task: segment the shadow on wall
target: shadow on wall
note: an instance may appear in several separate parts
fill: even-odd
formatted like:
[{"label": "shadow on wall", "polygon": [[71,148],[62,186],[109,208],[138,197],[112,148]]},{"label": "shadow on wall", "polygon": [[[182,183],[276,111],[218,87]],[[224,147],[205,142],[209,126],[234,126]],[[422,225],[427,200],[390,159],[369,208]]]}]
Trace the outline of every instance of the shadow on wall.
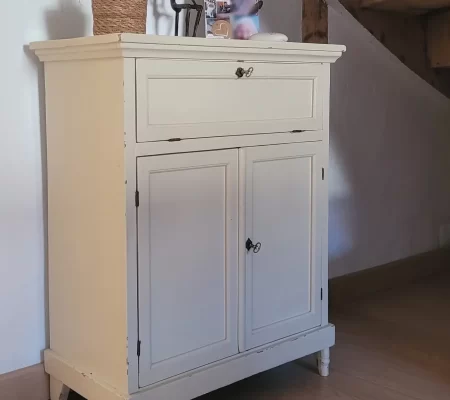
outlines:
[{"label": "shadow on wall", "polygon": [[55,8],[46,10],[45,15],[48,39],[54,40],[57,39],[64,39],[84,36],[88,35],[91,31],[90,21],[88,20],[88,16],[85,11],[87,5],[83,7],[80,0],[59,0],[59,5]]},{"label": "shadow on wall", "polygon": [[[49,347],[49,313],[48,282],[48,225],[47,220],[48,216],[47,193],[47,159],[45,107],[45,94],[44,71],[44,65],[40,63],[36,55],[30,50],[28,45],[24,45],[24,51],[30,65],[32,65],[36,72],[37,77],[38,89],[39,117],[40,146],[41,152],[42,191],[43,219],[43,223],[44,253],[44,291],[45,313],[45,335],[46,347]],[[44,358],[43,349],[41,352],[41,362]]]},{"label": "shadow on wall", "polygon": [[[46,10],[43,16],[47,33],[45,39],[51,40],[72,38],[76,37],[85,36],[92,32],[90,16],[86,11],[90,9],[91,3],[87,4],[82,3],[81,0],[59,0],[58,7]],[[47,218],[48,214],[47,203],[47,165],[46,142],[45,101],[44,66],[38,59],[34,52],[30,51],[28,43],[23,48],[29,63],[35,71],[37,77],[38,91],[39,115],[39,124],[41,148],[42,178],[43,185],[42,192],[44,211],[43,210],[44,246],[45,252],[44,257],[45,269],[44,273],[45,295],[45,316],[46,320],[45,329],[46,347],[49,347],[49,330],[48,301],[48,248],[47,243],[48,233]],[[43,360],[43,351],[40,358]]]},{"label": "shadow on wall", "polygon": [[406,67],[368,33],[339,3],[330,8],[330,42],[347,45],[347,53],[331,68],[330,167],[330,222],[329,226],[330,276],[333,277],[384,264],[437,248],[439,226],[450,218],[450,186],[447,181],[450,171],[450,101]]}]

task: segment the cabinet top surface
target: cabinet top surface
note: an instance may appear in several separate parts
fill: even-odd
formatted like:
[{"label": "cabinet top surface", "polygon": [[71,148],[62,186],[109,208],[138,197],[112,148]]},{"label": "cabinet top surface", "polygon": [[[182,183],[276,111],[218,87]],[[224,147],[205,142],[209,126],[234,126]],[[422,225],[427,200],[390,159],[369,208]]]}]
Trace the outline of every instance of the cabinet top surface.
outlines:
[{"label": "cabinet top surface", "polygon": [[[79,38],[36,42],[31,43],[30,49],[35,51],[42,61],[56,61],[60,59],[69,59],[68,54],[72,54],[70,58],[93,58],[92,51],[103,52],[103,56],[99,54],[94,58],[111,57],[110,53],[115,52],[115,56],[130,57],[146,57],[145,52],[158,50],[170,53],[176,52],[193,53],[208,53],[212,56],[216,52],[232,54],[237,53],[249,56],[253,54],[278,56],[282,58],[286,56],[290,60],[295,57],[299,58],[313,56],[315,61],[330,62],[336,61],[346,50],[345,46],[339,45],[311,44],[307,43],[252,41],[231,40],[165,36],[123,33]],[[92,57],[85,57],[89,52]]]}]

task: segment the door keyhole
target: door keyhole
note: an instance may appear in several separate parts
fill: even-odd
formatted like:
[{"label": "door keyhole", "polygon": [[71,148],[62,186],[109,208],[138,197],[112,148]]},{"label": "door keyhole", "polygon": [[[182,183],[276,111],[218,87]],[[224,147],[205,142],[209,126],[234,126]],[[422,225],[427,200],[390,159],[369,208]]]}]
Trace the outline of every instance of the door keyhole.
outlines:
[{"label": "door keyhole", "polygon": [[248,252],[252,250],[253,248],[253,253],[256,254],[260,252],[262,245],[260,242],[253,244],[252,240],[249,238],[246,243],[246,248]]}]

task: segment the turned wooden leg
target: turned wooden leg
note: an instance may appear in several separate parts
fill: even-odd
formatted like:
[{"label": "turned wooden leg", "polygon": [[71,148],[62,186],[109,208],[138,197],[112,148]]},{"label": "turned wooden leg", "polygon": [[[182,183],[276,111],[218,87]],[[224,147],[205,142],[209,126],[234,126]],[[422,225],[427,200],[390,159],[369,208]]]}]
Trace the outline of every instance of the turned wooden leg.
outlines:
[{"label": "turned wooden leg", "polygon": [[62,382],[51,376],[50,377],[50,396],[51,400],[68,400],[68,397],[70,392],[70,388],[63,384]]},{"label": "turned wooden leg", "polygon": [[330,350],[331,349],[327,348],[320,351],[322,352],[317,353],[317,358],[319,374],[323,377],[325,377],[329,376],[330,355]]}]

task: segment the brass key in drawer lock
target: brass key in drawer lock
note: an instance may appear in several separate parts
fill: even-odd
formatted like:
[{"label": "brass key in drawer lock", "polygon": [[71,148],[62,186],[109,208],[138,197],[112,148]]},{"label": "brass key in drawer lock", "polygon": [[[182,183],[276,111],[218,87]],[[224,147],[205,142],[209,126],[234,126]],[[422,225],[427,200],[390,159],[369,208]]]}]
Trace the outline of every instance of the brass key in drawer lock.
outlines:
[{"label": "brass key in drawer lock", "polygon": [[245,76],[248,78],[251,76],[254,70],[253,66],[246,70],[244,68],[240,67],[236,70],[236,76],[239,78],[241,78]]}]

